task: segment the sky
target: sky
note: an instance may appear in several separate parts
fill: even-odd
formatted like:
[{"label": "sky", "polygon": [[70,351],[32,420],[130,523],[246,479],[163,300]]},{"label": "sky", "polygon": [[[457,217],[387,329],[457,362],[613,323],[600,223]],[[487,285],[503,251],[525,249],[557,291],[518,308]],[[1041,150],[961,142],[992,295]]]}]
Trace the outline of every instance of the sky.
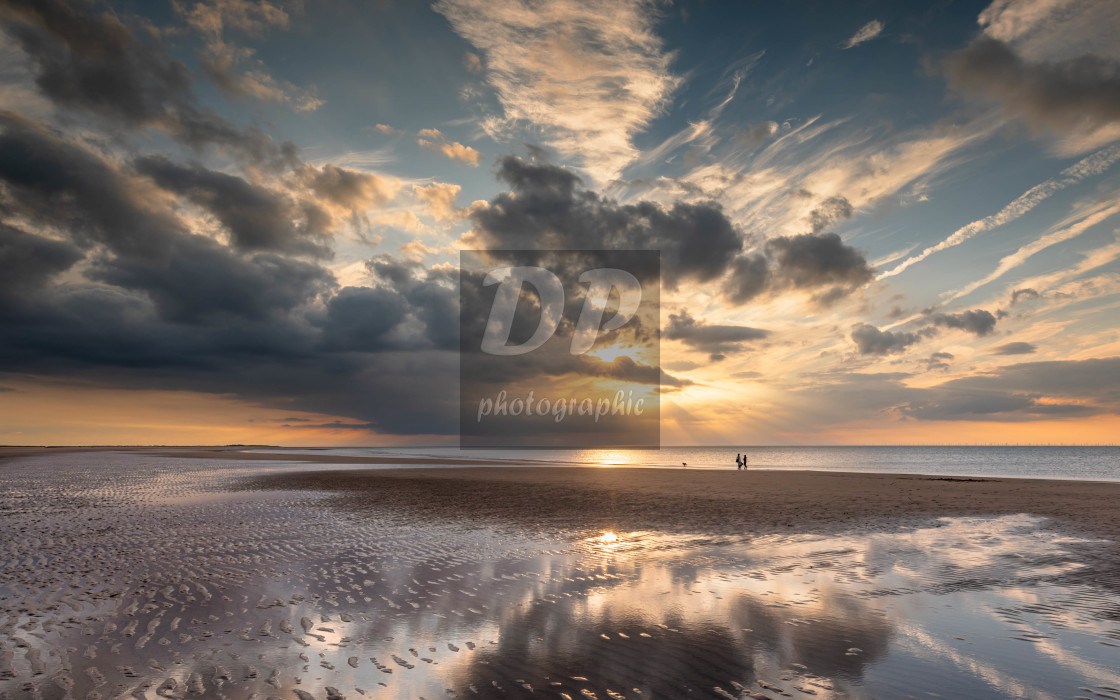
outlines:
[{"label": "sky", "polygon": [[1120,6],[1109,0],[996,0],[992,2],[713,2],[454,0],[419,2],[191,0],[104,3],[79,0],[0,0],[0,444],[209,444],[362,445],[455,444],[458,429],[458,251],[509,248],[661,250],[661,440],[663,444],[861,444],[1116,443],[1120,421]]}]

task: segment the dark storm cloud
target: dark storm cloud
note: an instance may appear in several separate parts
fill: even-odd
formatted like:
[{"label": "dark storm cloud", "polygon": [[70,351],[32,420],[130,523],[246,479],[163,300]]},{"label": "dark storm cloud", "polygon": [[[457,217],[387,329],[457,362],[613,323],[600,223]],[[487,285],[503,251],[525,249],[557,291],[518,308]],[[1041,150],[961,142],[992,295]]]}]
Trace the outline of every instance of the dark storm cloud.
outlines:
[{"label": "dark storm cloud", "polygon": [[709,353],[713,361],[723,360],[729,354],[739,351],[748,342],[764,339],[769,335],[768,331],[744,326],[709,324],[695,320],[686,309],[677,314],[670,314],[669,323],[665,329],[664,337],[671,340],[679,340],[689,347]]},{"label": "dark storm cloud", "polygon": [[810,291],[816,304],[826,306],[872,280],[874,272],[863,256],[833,233],[820,233],[820,229],[851,214],[851,204],[841,196],[826,199],[809,217],[810,234],[770,239],[759,251],[743,253],[743,238],[715,203],[675,204],[669,210],[650,202],[623,205],[584,189],[578,175],[555,165],[530,163],[512,156],[500,160],[498,174],[512,189],[471,212],[479,247],[494,249],[661,249],[663,281],[671,290],[681,281],[709,282],[722,278],[722,291],[733,303],[744,303],[764,293],[793,289]]},{"label": "dark storm cloud", "polygon": [[729,275],[724,283],[723,289],[725,294],[733,303],[740,304],[748,302],[761,294],[769,288],[771,277],[770,261],[766,256],[758,253],[753,253],[740,256],[734,260],[730,267]]},{"label": "dark storm cloud", "polygon": [[1120,65],[1117,61],[1090,54],[1066,60],[1050,62],[1030,62],[1023,59],[1006,43],[983,35],[949,59],[947,69],[951,82],[963,91],[998,100],[1007,111],[1021,116],[1032,126],[1045,128],[1059,133],[1080,130],[1092,130],[1120,120]]},{"label": "dark storm cloud", "polygon": [[954,313],[946,313],[927,310],[923,312],[935,326],[964,330],[977,336],[985,336],[993,332],[998,318],[987,310],[975,309]]},{"label": "dark storm cloud", "polygon": [[12,115],[0,115],[0,179],[7,187],[0,194],[0,213],[19,216],[55,229],[89,251],[89,278],[140,293],[150,300],[165,319],[193,322],[208,316],[259,318],[303,304],[333,286],[333,276],[321,267],[281,256],[263,253],[245,257],[211,239],[193,234],[157,193],[133,174],[82,145]]},{"label": "dark storm cloud", "polygon": [[5,304],[24,303],[24,297],[32,294],[49,281],[53,276],[70,268],[83,257],[82,252],[71,244],[30,234],[0,222],[0,300]]},{"label": "dark storm cloud", "polygon": [[345,287],[329,301],[323,326],[323,343],[327,349],[372,352],[387,349],[389,344],[386,337],[404,318],[407,311],[407,304],[401,296],[393,291],[382,288]]},{"label": "dark storm cloud", "polygon": [[289,311],[330,290],[334,285],[334,277],[330,272],[316,265],[282,256],[264,253],[246,257],[235,256],[225,247],[201,236],[186,235],[169,242],[167,259],[155,261],[128,257],[94,258],[89,275],[92,279],[142,293],[151,299],[162,318],[173,321],[195,322],[209,318],[267,319],[276,313]]},{"label": "dark storm cloud", "polygon": [[143,41],[115,14],[89,2],[53,0],[0,0],[0,28],[13,37],[32,63],[37,88],[63,112],[95,116],[114,129],[155,128],[196,149],[212,144],[262,164],[290,165],[295,160],[291,144],[275,145],[263,131],[255,128],[240,129],[212,111],[200,107],[192,90],[192,74],[182,62],[171,59],[159,43]]},{"label": "dark storm cloud", "polygon": [[511,191],[494,197],[486,207],[475,209],[471,214],[476,233],[484,247],[495,249],[661,250],[663,282],[671,289],[684,280],[707,282],[722,276],[735,256],[743,249],[740,235],[716,203],[687,204],[679,202],[668,209],[647,201],[624,205],[583,188],[581,178],[559,166],[529,163],[513,155],[499,160],[498,176],[509,184]]},{"label": "dark storm cloud", "polygon": [[[340,417],[342,421],[404,434],[453,433],[457,416],[455,339],[457,335],[455,285],[445,270],[416,275],[398,288],[388,281],[373,289],[338,288],[332,273],[313,260],[329,253],[326,237],[335,211],[357,212],[392,195],[373,176],[332,166],[318,168],[304,164],[291,144],[276,145],[261,129],[239,127],[199,105],[188,68],[167,56],[156,30],[138,29],[103,6],[85,2],[0,0],[0,27],[26,55],[38,91],[51,102],[61,123],[81,125],[81,139],[9,112],[0,112],[0,294],[5,333],[0,334],[0,369],[9,374],[38,374],[126,388],[205,392]],[[120,162],[90,144],[118,144],[132,132],[158,130],[197,151],[214,145],[255,173],[251,179],[149,154]],[[194,233],[180,212],[199,207],[221,224],[230,244]]]},{"label": "dark storm cloud", "polygon": [[1037,351],[1037,346],[1027,342],[1011,342],[992,349],[993,354],[1000,355],[1008,355],[1031,354]]},{"label": "dark storm cloud", "polygon": [[0,5],[0,21],[7,32],[16,39],[35,66],[35,81],[42,93],[61,107],[95,112],[132,126],[146,126],[166,118],[171,104],[190,97],[191,73],[181,62],[170,60],[159,46],[141,42],[115,14],[99,10],[92,2],[50,0],[4,0]]},{"label": "dark storm cloud", "polygon": [[860,323],[854,327],[850,337],[856,344],[858,352],[863,355],[882,355],[899,353],[924,338],[920,333],[883,331],[874,326],[864,323]]},{"label": "dark storm cloud", "polygon": [[[817,306],[828,307],[874,279],[874,271],[860,251],[844,243],[838,234],[823,231],[830,225],[853,214],[853,207],[845,197],[838,195],[826,199],[811,211],[806,222],[810,233],[794,236],[783,236],[767,240],[760,250],[737,256],[723,285],[724,294],[732,303],[743,304],[765,293],[772,294],[791,289],[811,292],[810,298]],[[812,197],[808,191],[800,191],[797,196]]]},{"label": "dark storm cloud", "polygon": [[[433,347],[449,350],[459,350],[460,293],[458,275],[460,271],[448,269],[423,269],[419,262],[398,260],[387,255],[381,255],[365,262],[368,270],[386,283],[403,298],[415,317],[422,322],[427,341]],[[487,318],[490,301],[468,295],[461,301],[472,307],[477,318]],[[465,285],[464,291],[476,290],[482,285]]]},{"label": "dark storm cloud", "polygon": [[11,113],[0,113],[0,178],[7,186],[7,192],[0,192],[0,212],[7,216],[15,214],[43,225],[55,227],[80,245],[102,244],[118,254],[153,257],[166,254],[168,239],[186,230],[171,212],[145,197],[143,188],[137,187],[111,162],[82,145],[46,128],[31,123]]},{"label": "dark storm cloud", "polygon": [[777,263],[777,276],[797,288],[812,288],[831,285],[847,288],[855,287],[869,282],[874,276],[873,270],[859,252],[843,243],[839,235],[831,232],[770,239],[766,245]]},{"label": "dark storm cloud", "polygon": [[[4,328],[0,341],[0,366],[8,373],[57,376],[127,388],[209,392],[377,424],[382,430],[405,433],[448,433],[454,429],[457,405],[452,394],[458,367],[453,353],[430,351],[423,338],[389,339],[409,302],[389,287],[378,290],[346,290],[334,297],[334,275],[318,265],[276,253],[244,251],[192,233],[170,206],[171,195],[148,179],[55,132],[6,114],[0,125],[0,216],[35,222],[37,229],[69,238],[59,241],[6,226],[0,227]],[[53,283],[57,274],[76,266],[84,255],[81,271],[62,284]]]},{"label": "dark storm cloud", "polygon": [[311,202],[299,204],[284,194],[253,184],[237,176],[210,170],[196,164],[180,165],[162,156],[148,156],[136,160],[133,165],[138,172],[149,177],[163,189],[184,197],[214,215],[228,230],[235,248],[250,251],[279,251],[323,257],[330,255],[330,249],[324,245],[325,229],[331,218]]}]

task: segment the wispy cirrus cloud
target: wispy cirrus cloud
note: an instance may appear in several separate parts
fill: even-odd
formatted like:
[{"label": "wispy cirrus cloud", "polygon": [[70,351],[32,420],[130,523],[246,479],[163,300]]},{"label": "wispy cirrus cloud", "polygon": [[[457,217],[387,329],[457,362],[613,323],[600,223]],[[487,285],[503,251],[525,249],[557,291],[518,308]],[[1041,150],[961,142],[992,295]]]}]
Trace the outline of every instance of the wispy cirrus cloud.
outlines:
[{"label": "wispy cirrus cloud", "polygon": [[541,131],[547,144],[565,155],[577,158],[590,177],[602,183],[613,179],[640,154],[631,141],[660,112],[681,80],[670,71],[671,55],[664,51],[660,37],[654,32],[655,4],[641,0],[606,3],[576,0],[531,4],[522,0],[442,0],[434,7],[448,18],[455,30],[484,54],[485,80],[495,91],[504,113],[483,124],[492,133],[506,133],[521,124]]},{"label": "wispy cirrus cloud", "polygon": [[924,260],[935,253],[957,246],[975,236],[1015,220],[1024,215],[1050,196],[1089,177],[1103,173],[1120,158],[1120,147],[1110,147],[1086,157],[1077,163],[1063,170],[1058,177],[1049,179],[1028,190],[995,214],[974,221],[959,228],[947,238],[915,255],[908,258],[880,275],[879,279],[889,278],[901,273],[911,266]]},{"label": "wispy cirrus cloud", "polygon": [[[235,30],[253,36],[260,36],[270,29],[287,29],[291,21],[291,12],[281,5],[264,0],[260,2],[249,2],[245,0],[207,0],[188,6],[173,2],[177,11],[183,15],[188,25],[200,33],[205,42],[205,47],[199,54],[199,61],[206,75],[227,95],[233,97],[246,97],[266,102],[287,103],[298,111],[314,111],[326,103],[318,97],[314,88],[303,88],[271,76],[262,62],[253,58],[255,52],[251,49],[229,42],[225,37],[226,30]],[[252,67],[242,70],[241,65],[249,62]]]},{"label": "wispy cirrus cloud", "polygon": [[1022,264],[1028,259],[1045,249],[1078,236],[1120,212],[1120,205],[1116,204],[1099,203],[1085,211],[1077,211],[1054,227],[1046,234],[1022,246],[1014,252],[1002,258],[994,271],[958,290],[949,290],[943,294],[947,301],[958,299],[1001,277]]},{"label": "wispy cirrus cloud", "polygon": [[885,26],[880,20],[874,19],[861,27],[849,38],[840,46],[844,49],[849,49],[869,41],[879,36],[882,32]]}]

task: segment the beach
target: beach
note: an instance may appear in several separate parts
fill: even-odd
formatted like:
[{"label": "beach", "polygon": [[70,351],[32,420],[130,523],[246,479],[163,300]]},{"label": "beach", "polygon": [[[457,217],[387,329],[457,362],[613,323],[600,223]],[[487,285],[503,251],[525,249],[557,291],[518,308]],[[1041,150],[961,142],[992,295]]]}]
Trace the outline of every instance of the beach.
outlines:
[{"label": "beach", "polygon": [[1092,536],[1120,541],[1120,518],[1115,517],[1120,499],[1120,484],[1098,482],[795,471],[662,469],[504,466],[444,469],[334,470],[266,475],[252,482],[253,487],[319,489],[344,493],[355,499],[386,499],[441,518],[477,518],[565,528],[583,525],[728,534],[781,532],[790,528],[800,531],[839,531],[910,526],[945,516],[1003,515],[1025,513],[1054,519],[1054,525]]},{"label": "beach", "polygon": [[1119,527],[1114,517],[1120,483],[797,471],[600,468],[413,458],[411,463],[261,448],[122,448],[101,450],[12,448],[0,453],[0,692],[9,697],[125,697],[332,698],[345,697],[770,698],[975,697],[1120,697]]}]

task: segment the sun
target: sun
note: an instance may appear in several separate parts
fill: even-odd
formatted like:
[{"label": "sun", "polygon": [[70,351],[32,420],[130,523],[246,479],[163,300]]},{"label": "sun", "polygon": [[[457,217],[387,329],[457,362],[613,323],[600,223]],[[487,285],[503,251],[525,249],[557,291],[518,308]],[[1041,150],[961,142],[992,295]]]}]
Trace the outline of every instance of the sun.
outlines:
[{"label": "sun", "polygon": [[600,541],[604,543],[613,543],[618,540],[618,536],[612,531],[607,531],[600,537]]}]

